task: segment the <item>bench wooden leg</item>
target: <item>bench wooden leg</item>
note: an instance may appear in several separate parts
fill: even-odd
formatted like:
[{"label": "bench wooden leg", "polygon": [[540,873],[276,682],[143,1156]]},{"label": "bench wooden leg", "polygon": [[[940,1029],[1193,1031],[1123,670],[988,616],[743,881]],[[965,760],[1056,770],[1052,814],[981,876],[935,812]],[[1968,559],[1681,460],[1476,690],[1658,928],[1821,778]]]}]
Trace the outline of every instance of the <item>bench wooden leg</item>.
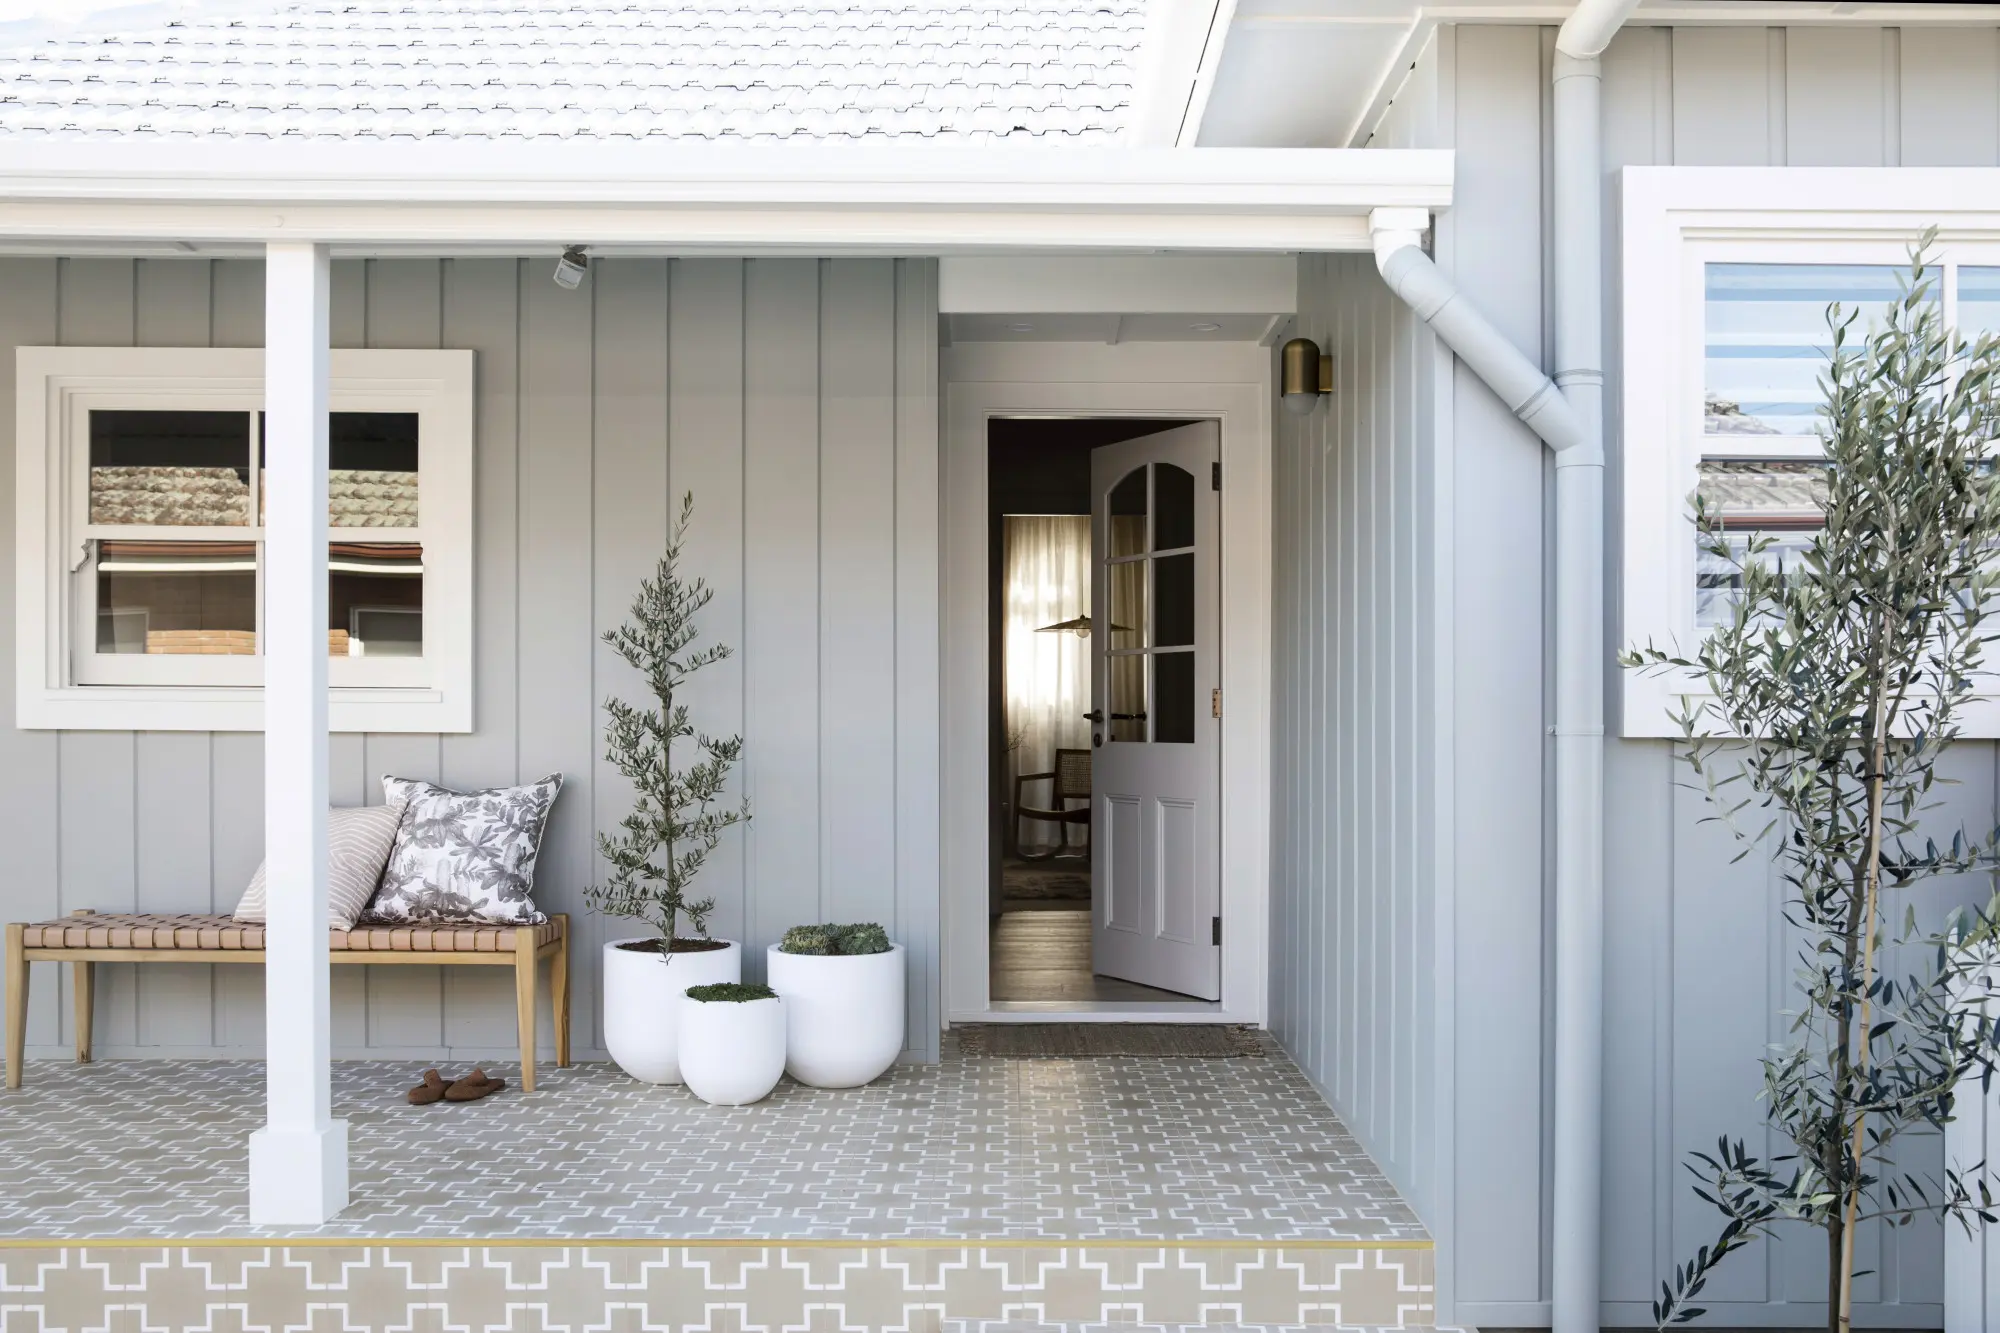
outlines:
[{"label": "bench wooden leg", "polygon": [[6,1011],[6,1087],[17,1090],[22,1084],[29,983],[29,966],[25,956],[24,923],[11,923],[6,926],[4,976],[4,996]]},{"label": "bench wooden leg", "polygon": [[516,931],[515,951],[517,1019],[520,1054],[522,1092],[533,1092],[535,1084],[536,1028],[536,998],[538,963],[534,938],[535,932],[532,927],[523,927]]},{"label": "bench wooden leg", "polygon": [[75,1040],[75,1058],[77,1063],[89,1063],[92,1059],[92,1043],[94,1027],[94,963],[87,961],[72,962],[74,1000]]},{"label": "bench wooden leg", "polygon": [[559,1068],[568,1068],[571,1062],[571,1007],[569,965],[569,942],[568,919],[566,915],[559,915],[555,918],[562,923],[562,932],[550,962],[550,974],[556,1045],[556,1061]]}]

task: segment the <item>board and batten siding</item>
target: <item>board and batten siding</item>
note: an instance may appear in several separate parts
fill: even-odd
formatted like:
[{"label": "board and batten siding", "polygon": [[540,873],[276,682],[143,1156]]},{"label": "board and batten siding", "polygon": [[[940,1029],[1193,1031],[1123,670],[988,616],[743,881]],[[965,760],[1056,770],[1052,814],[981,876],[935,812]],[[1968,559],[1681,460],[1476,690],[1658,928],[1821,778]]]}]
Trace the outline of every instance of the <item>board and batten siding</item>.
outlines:
[{"label": "board and batten siding", "polygon": [[[698,881],[717,901],[712,933],[746,942],[745,978],[762,979],[764,947],[796,922],[878,919],[910,951],[908,1055],[933,1060],[938,1050],[937,583],[938,516],[936,263],[915,259],[603,259],[577,292],[556,288],[542,259],[338,260],[331,279],[334,347],[475,349],[477,354],[475,724],[471,734],[333,736],[331,785],[336,806],[379,802],[385,772],[471,789],[566,774],[536,870],[537,902],[573,916],[574,1036],[580,1058],[603,1058],[597,960],[604,940],[644,930],[587,913],[582,890],[600,870],[594,836],[627,811],[628,787],[604,757],[603,699],[639,696],[640,680],[602,642],[659,556],[682,491],[697,497],[685,568],[715,589],[700,630],[735,649],[688,688],[698,729],[746,737],[737,787],[753,801],[753,824],[727,836]],[[0,920],[39,919],[79,909],[230,912],[262,855],[262,734],[19,731],[10,690],[0,692],[0,770],[10,775]],[[0,258],[0,430],[12,433],[15,345],[260,346],[263,266],[252,260]],[[484,969],[340,968],[333,973],[335,1054],[389,1058],[505,1058],[515,1045],[510,980]],[[260,973],[241,966],[100,966],[96,1045],[102,1055],[255,1055],[264,1041]],[[71,1039],[67,970],[37,965],[29,1028],[30,1055],[63,1056]],[[12,536],[0,537],[0,657],[12,653]],[[13,524],[13,468],[0,468],[0,524]]]},{"label": "board and batten siding", "polygon": [[[1549,648],[1544,615],[1552,569],[1552,468],[1543,448],[1464,367],[1453,367],[1436,450],[1418,461],[1438,466],[1437,603],[1417,618],[1439,629],[1438,855],[1437,1094],[1448,1110],[1431,1153],[1437,1186],[1424,1217],[1440,1239],[1440,1322],[1502,1326],[1549,1322],[1553,919]],[[1606,1033],[1603,1312],[1607,1326],[1651,1325],[1648,1305],[1670,1266],[1713,1237],[1717,1215],[1692,1194],[1683,1161],[1724,1134],[1745,1136],[1766,1155],[1781,1148],[1762,1127],[1758,1057],[1783,1035],[1796,942],[1782,919],[1782,888],[1760,854],[1732,864],[1736,846],[1684,779],[1671,742],[1606,741]],[[1604,57],[1609,495],[1620,495],[1616,173],[1622,165],[2000,165],[2000,30],[1834,27],[1627,27]],[[1372,143],[1457,149],[1456,199],[1436,223],[1436,260],[1525,353],[1546,367],[1551,337],[1546,233],[1553,28],[1445,25],[1424,52]],[[1825,1247],[1812,1233],[1733,1258],[1702,1293],[1712,1323],[1746,1327],[1811,1326],[1823,1318]],[[1942,1231],[1933,1221],[1862,1236],[1861,1320],[1877,1326],[1936,1327],[1942,1322]],[[1969,742],[1947,756],[1952,785],[1937,823],[1985,829],[1996,819],[1996,746]],[[1942,1160],[1935,1135],[1909,1139],[1907,1166],[1934,1171]],[[1983,895],[1984,888],[1937,884],[1924,892],[1927,910]],[[1336,991],[1320,1023],[1367,1022],[1346,1016]],[[1387,880],[1373,886],[1378,900],[1407,886]],[[1358,274],[1364,306],[1380,285]],[[1610,560],[1620,559],[1614,506]],[[1423,374],[1420,358],[1395,374]]]}]

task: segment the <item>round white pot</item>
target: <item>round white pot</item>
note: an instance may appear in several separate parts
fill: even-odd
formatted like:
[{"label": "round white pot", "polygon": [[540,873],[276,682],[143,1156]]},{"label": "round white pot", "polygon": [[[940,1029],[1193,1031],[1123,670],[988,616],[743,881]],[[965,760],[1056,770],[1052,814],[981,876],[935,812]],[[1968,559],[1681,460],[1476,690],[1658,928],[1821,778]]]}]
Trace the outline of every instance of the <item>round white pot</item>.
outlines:
[{"label": "round white pot", "polygon": [[719,1105],[747,1105],[769,1096],[785,1069],[786,1006],[781,998],[740,1001],[701,1001],[685,995],[680,998],[680,1071],[688,1089],[707,1103]]},{"label": "round white pot", "polygon": [[862,955],[805,955],[784,953],[774,944],[767,952],[767,984],[783,997],[788,1015],[786,1070],[799,1082],[822,1088],[856,1087],[876,1079],[894,1063],[903,1048],[905,1027],[905,950],[893,944],[888,952]]},{"label": "round white pot", "polygon": [[608,941],[603,950],[604,1033],[607,1050],[625,1072],[637,1079],[656,1084],[682,1083],[678,1053],[679,1000],[690,986],[740,980],[742,950],[736,942],[723,941],[725,948],[697,952],[665,954],[620,948],[631,940]]}]

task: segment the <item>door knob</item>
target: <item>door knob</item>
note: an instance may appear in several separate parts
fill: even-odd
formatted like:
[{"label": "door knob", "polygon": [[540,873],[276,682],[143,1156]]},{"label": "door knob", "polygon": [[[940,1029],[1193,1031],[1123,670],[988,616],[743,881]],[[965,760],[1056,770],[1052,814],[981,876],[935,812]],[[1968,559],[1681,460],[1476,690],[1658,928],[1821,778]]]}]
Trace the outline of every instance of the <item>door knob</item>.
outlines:
[{"label": "door knob", "polygon": [[1104,720],[1102,710],[1094,709],[1081,715],[1083,719],[1092,721],[1094,723],[1100,723]]}]

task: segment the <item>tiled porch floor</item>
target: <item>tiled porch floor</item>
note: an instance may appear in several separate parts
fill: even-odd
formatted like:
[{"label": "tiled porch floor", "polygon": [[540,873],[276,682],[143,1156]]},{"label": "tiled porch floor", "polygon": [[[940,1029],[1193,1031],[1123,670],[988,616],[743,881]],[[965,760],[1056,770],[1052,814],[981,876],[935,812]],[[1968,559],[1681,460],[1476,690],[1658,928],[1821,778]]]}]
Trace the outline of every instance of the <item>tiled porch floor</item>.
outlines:
[{"label": "tiled porch floor", "polygon": [[[748,1108],[709,1108],[681,1089],[641,1085],[604,1063],[543,1071],[535,1094],[505,1093],[475,1104],[410,1107],[402,1100],[420,1065],[346,1061],[335,1064],[334,1109],[349,1122],[353,1204],[339,1219],[317,1230],[286,1229],[286,1239],[705,1240],[1422,1241],[1422,1224],[1294,1066],[1274,1049],[1267,1058],[1034,1061],[948,1056],[940,1066],[902,1066],[869,1088],[833,1092],[784,1083],[771,1100]],[[261,1063],[213,1061],[110,1061],[88,1066],[37,1060],[20,1091],[0,1094],[0,1246],[8,1240],[272,1238],[245,1218],[246,1138],[261,1120]]]}]

